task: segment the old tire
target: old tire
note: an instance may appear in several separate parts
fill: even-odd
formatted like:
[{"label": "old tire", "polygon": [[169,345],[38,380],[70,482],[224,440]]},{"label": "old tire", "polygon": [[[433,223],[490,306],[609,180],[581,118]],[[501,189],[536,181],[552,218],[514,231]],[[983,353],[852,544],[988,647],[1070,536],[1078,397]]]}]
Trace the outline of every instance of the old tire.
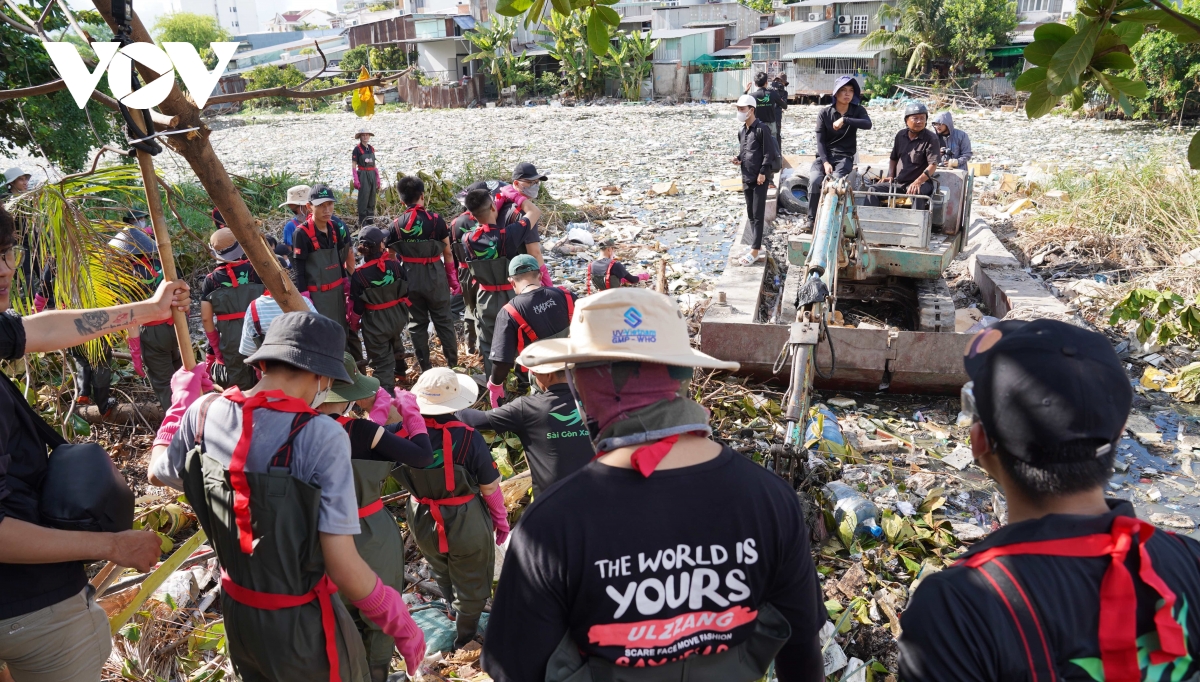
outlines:
[{"label": "old tire", "polygon": [[778,196],[778,204],[780,208],[789,213],[802,215],[806,215],[808,211],[808,200],[807,196],[808,176],[800,174],[793,174],[784,181],[779,189]]}]

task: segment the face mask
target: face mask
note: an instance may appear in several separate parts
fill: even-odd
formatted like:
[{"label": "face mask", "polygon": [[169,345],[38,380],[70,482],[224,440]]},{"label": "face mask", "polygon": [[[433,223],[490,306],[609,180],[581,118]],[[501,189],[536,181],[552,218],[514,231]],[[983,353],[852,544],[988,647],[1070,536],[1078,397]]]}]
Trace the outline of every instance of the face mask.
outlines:
[{"label": "face mask", "polygon": [[317,392],[309,406],[316,409],[323,404],[330,391],[332,386],[332,382],[322,389],[319,384]]},{"label": "face mask", "polygon": [[537,198],[540,191],[540,183],[535,183],[521,189],[522,194],[531,199]]},{"label": "face mask", "polygon": [[744,123],[748,119],[749,115],[749,111],[739,111],[737,114],[738,121]]}]

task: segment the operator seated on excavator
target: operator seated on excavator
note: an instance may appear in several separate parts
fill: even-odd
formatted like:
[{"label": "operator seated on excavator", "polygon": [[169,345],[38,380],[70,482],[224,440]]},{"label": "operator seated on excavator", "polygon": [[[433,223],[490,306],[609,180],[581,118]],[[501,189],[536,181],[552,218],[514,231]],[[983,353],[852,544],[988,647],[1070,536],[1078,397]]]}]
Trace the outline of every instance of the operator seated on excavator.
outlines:
[{"label": "operator seated on excavator", "polygon": [[[914,100],[907,104],[904,114],[905,128],[896,134],[891,152],[888,175],[872,185],[869,191],[899,193],[914,196],[909,203],[914,208],[929,209],[929,200],[917,198],[931,196],[934,190],[933,175],[940,161],[941,141],[937,134],[927,128],[928,111],[924,103]],[[882,197],[868,194],[865,198],[865,205],[879,206]],[[889,197],[885,203],[892,205],[896,203]]]}]

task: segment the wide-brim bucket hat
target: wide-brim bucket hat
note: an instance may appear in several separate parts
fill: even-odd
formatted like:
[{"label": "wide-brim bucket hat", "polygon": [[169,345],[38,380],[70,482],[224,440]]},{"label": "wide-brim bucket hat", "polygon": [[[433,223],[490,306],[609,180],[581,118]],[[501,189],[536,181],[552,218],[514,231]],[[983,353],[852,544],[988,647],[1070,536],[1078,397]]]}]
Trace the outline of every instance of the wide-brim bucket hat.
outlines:
[{"label": "wide-brim bucket hat", "polygon": [[380,379],[359,372],[353,357],[350,353],[344,353],[343,367],[350,378],[350,382],[336,381],[326,398],[325,403],[353,402],[375,396],[380,386]]},{"label": "wide-brim bucket hat", "polygon": [[470,376],[457,373],[448,368],[439,367],[422,372],[412,391],[416,398],[420,412],[424,415],[439,415],[452,413],[469,407],[476,402],[480,387]]},{"label": "wide-brim bucket hat", "polygon": [[538,341],[526,347],[516,360],[523,366],[535,370],[544,365],[555,363],[575,364],[599,362],[637,361],[696,368],[737,370],[740,363],[720,360],[691,348],[686,323],[675,302],[667,296],[646,289],[632,288],[618,288],[604,291],[581,299],[576,305],[568,337]]},{"label": "wide-brim bucket hat", "polygon": [[342,326],[330,318],[309,311],[299,312],[287,312],[273,319],[258,351],[246,358],[245,364],[252,365],[264,361],[278,361],[312,373],[349,383],[351,379],[344,366],[346,332]]},{"label": "wide-brim bucket hat", "polygon": [[279,205],[280,209],[291,205],[305,206],[308,202],[310,190],[310,186],[306,185],[291,186],[287,191],[285,201]]}]

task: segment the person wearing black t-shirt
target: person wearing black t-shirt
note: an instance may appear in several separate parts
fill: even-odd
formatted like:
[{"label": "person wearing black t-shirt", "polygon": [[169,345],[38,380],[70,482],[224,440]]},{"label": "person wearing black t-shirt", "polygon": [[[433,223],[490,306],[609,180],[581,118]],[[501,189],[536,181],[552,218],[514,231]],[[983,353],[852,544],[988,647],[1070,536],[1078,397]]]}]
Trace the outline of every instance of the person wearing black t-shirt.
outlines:
[{"label": "person wearing black t-shirt", "polygon": [[[581,299],[569,337],[536,342],[522,352],[521,363],[531,368],[566,362],[583,411],[598,424],[597,459],[539,495],[525,512],[506,554],[482,655],[483,668],[496,682],[561,681],[569,679],[684,680],[691,682],[749,682],[761,679],[773,660],[779,682],[824,680],[818,630],[828,619],[810,550],[807,527],[795,491],[777,475],[711,440],[707,411],[688,397],[693,368],[737,370],[737,363],[721,361],[691,349],[684,320],[673,300],[646,289],[614,289]],[[712,517],[713,499],[721,500],[720,518]]]},{"label": "person wearing black t-shirt", "polygon": [[357,142],[352,152],[352,187],[358,191],[357,208],[358,220],[360,228],[371,224],[375,214],[377,197],[380,186],[379,172],[376,163],[375,148],[369,143],[373,135],[367,128],[362,128],[354,135]]},{"label": "person wearing black t-shirt", "polygon": [[649,279],[649,274],[633,275],[628,270],[615,256],[615,240],[610,238],[600,242],[601,258],[591,262],[588,266],[585,292],[590,295],[594,291],[602,291],[623,286],[635,286],[641,282]]},{"label": "person wearing black t-shirt", "polygon": [[1122,363],[1104,335],[1058,321],[1043,319],[1034,321],[1004,321],[978,334],[968,345],[964,364],[971,381],[962,389],[962,410],[971,417],[970,440],[975,461],[1005,493],[1009,523],[972,547],[948,569],[927,576],[913,594],[901,618],[900,677],[909,682],[954,681],[991,682],[1022,680],[1192,680],[1200,671],[1200,543],[1137,519],[1129,501],[1104,497],[1134,395]]},{"label": "person wearing black t-shirt", "polygon": [[[910,101],[906,106],[904,114],[905,127],[896,134],[890,156],[888,175],[877,182],[873,188],[877,191],[903,193],[911,196],[912,206],[919,209],[928,209],[928,198],[933,192],[933,177],[940,159],[941,142],[937,134],[927,128],[928,109],[921,101]],[[879,205],[881,197],[867,194],[866,205]]]},{"label": "person wearing black t-shirt", "polygon": [[[106,613],[94,603],[85,572],[84,561],[106,560],[146,573],[160,559],[161,547],[156,533],[130,530],[116,533],[69,531],[49,528],[41,514],[41,493],[47,471],[48,444],[42,434],[50,429],[9,379],[0,372],[0,634],[0,659],[17,680],[96,680],[112,646]],[[183,281],[160,283],[152,297],[142,302],[91,310],[50,310],[23,318],[11,310],[11,288],[17,266],[13,218],[0,206],[0,311],[0,359],[15,360],[27,353],[49,352],[75,346],[134,325],[171,315],[172,307],[186,312],[190,304],[190,291]]]},{"label": "person wearing black t-shirt", "polygon": [[531,381],[539,390],[529,395],[522,396],[498,408],[487,411],[468,409],[458,411],[459,420],[474,428],[490,430],[498,433],[511,432],[517,435],[522,444],[532,477],[533,490],[535,498],[555,483],[587,465],[595,456],[588,429],[568,384],[564,365],[540,365],[536,371],[530,371]]},{"label": "person wearing black t-shirt", "polygon": [[347,311],[346,298],[349,292],[349,278],[355,270],[355,258],[348,229],[342,220],[334,215],[334,192],[323,183],[310,187],[307,219],[298,226],[293,234],[293,269],[295,283],[301,292],[307,291],[318,313],[338,322],[347,333],[346,350],[357,360],[362,359],[362,345],[357,333],[351,330]]}]

